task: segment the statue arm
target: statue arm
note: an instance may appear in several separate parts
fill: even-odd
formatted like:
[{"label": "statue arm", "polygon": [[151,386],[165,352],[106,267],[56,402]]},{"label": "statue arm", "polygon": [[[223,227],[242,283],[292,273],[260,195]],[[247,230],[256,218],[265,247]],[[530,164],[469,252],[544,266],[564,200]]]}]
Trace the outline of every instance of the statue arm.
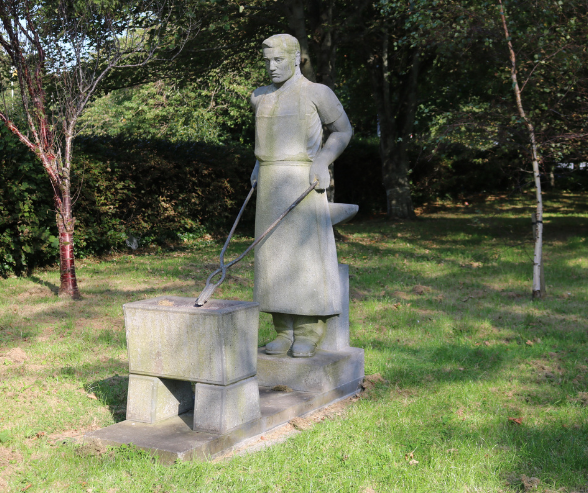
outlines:
[{"label": "statue arm", "polygon": [[314,160],[310,170],[309,181],[311,185],[315,179],[319,180],[318,190],[323,190],[329,187],[330,183],[330,178],[328,169],[329,165],[337,159],[342,153],[349,143],[353,134],[353,130],[346,114],[343,112],[335,122],[327,125],[328,130],[331,132],[327,140],[321,150],[317,155]]}]

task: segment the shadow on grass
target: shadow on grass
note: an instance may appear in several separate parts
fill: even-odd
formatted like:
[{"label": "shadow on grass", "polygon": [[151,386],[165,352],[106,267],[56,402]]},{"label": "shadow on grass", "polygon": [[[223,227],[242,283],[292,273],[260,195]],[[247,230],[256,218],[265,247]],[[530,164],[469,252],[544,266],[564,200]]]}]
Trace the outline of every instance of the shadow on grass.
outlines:
[{"label": "shadow on grass", "polygon": [[107,406],[115,422],[124,421],[126,414],[127,396],[129,377],[116,375],[84,385],[84,389],[89,393],[94,393],[98,400]]},{"label": "shadow on grass", "polygon": [[59,289],[56,285],[47,281],[41,279],[36,276],[28,276],[27,279],[35,283],[48,288],[56,295],[58,295]]}]

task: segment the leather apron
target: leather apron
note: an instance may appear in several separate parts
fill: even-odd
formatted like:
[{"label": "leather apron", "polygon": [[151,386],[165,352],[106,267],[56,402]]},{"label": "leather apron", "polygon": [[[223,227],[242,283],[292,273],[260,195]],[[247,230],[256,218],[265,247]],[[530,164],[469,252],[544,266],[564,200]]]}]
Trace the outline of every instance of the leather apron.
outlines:
[{"label": "leather apron", "polygon": [[[326,194],[313,191],[255,248],[255,269],[254,300],[260,303],[260,310],[265,312],[325,316],[341,313],[340,291],[336,248]],[[256,109],[256,136],[255,153],[260,165],[258,178],[255,235],[259,236],[308,188],[310,167],[312,163],[307,151],[309,114],[316,109],[307,102],[307,89],[310,82],[300,76],[295,82],[272,93],[263,95]]]}]

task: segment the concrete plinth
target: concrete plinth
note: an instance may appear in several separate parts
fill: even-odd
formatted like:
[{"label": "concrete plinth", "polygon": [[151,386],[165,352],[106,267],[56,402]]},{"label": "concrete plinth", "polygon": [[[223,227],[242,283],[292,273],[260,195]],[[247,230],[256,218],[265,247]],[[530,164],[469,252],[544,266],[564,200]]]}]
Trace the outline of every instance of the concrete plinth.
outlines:
[{"label": "concrete plinth", "polygon": [[130,374],[129,381],[126,418],[129,420],[147,423],[154,423],[186,412],[192,409],[194,405],[194,396],[190,382],[165,379],[147,376]]},{"label": "concrete plinth", "polygon": [[130,443],[159,457],[162,463],[172,464],[177,460],[209,459],[226,452],[244,440],[266,432],[297,417],[359,392],[361,380],[357,380],[327,392],[277,392],[265,387],[259,387],[261,417],[244,424],[223,435],[193,431],[192,426],[194,417],[191,412],[153,424],[124,421],[90,433],[84,437],[84,443],[94,443],[105,446],[117,446]]},{"label": "concrete plinth", "polygon": [[259,398],[259,391],[257,378],[253,377],[227,386],[222,386],[197,383],[195,387],[195,396],[193,430],[211,433],[224,434],[235,428],[260,417]]},{"label": "concrete plinth", "polygon": [[364,349],[348,347],[345,351],[331,352],[318,350],[312,358],[294,358],[288,355],[267,355],[264,348],[260,348],[258,354],[258,378],[260,386],[272,387],[278,385],[285,385],[295,390],[314,392],[326,392],[344,385],[349,382],[364,379]]},{"label": "concrete plinth", "polygon": [[202,307],[193,307],[196,299],[171,296],[157,298],[125,304],[124,309],[130,373],[220,385],[228,385],[256,375],[256,354],[258,335],[259,314],[258,303],[226,300],[211,300]]},{"label": "concrete plinth", "polygon": [[344,351],[350,346],[349,339],[349,266],[345,264],[339,264],[338,269],[342,310],[340,314],[328,318],[325,334],[321,342],[319,344],[317,348],[326,351]]}]

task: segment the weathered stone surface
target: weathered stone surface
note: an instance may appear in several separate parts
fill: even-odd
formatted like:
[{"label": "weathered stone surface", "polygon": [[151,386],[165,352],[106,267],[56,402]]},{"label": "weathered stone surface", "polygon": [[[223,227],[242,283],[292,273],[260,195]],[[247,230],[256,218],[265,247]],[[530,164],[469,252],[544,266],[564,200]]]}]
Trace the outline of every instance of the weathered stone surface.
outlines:
[{"label": "weathered stone surface", "polygon": [[344,264],[339,264],[338,268],[341,300],[341,314],[327,318],[326,330],[324,337],[317,347],[325,351],[340,351],[345,350],[350,346],[349,341],[349,266]]},{"label": "weathered stone surface", "polygon": [[227,386],[222,386],[197,383],[195,387],[194,415],[193,430],[211,433],[224,434],[235,428],[260,417],[259,391],[257,378],[253,377]]},{"label": "weathered stone surface", "polygon": [[130,374],[129,379],[126,420],[148,423],[154,423],[186,412],[192,409],[194,401],[194,396],[190,382],[147,376]]},{"label": "weathered stone surface", "polygon": [[332,225],[341,224],[346,222],[352,219],[357,213],[359,209],[359,206],[354,204],[334,203],[329,203],[329,211],[331,219]]},{"label": "weathered stone surface", "polygon": [[285,385],[295,390],[314,392],[326,392],[351,382],[363,379],[364,375],[364,349],[350,347],[343,351],[335,352],[319,351],[311,358],[293,358],[288,355],[266,355],[263,347],[258,350],[258,378],[260,386],[272,387],[278,385]]},{"label": "weathered stone surface", "polygon": [[[342,204],[331,209],[324,191],[330,184],[329,165],[342,153],[352,136],[353,130],[341,104],[332,90],[324,85],[311,82],[302,76],[300,69],[300,47],[296,38],[285,33],[268,37],[262,44],[263,56],[272,84],[256,89],[250,98],[256,117],[255,154],[257,161],[251,179],[257,186],[255,230],[257,238],[317,179],[316,188],[309,193],[255,249],[255,272],[254,299],[260,303],[260,310],[269,313],[325,317],[341,313],[336,248],[331,221],[332,213],[338,221],[350,216],[355,206]],[[323,143],[323,125],[329,125],[330,137]],[[308,351],[300,351],[299,356],[307,356]],[[295,327],[294,340],[299,336]],[[312,345],[319,341],[314,337]]]},{"label": "weathered stone surface", "polygon": [[91,432],[84,437],[84,443],[94,443],[106,446],[117,446],[131,443],[158,456],[163,463],[172,463],[179,460],[208,459],[223,453],[245,440],[270,430],[288,421],[358,392],[361,379],[325,393],[316,393],[295,391],[291,392],[277,392],[265,387],[259,388],[261,414],[260,418],[244,424],[223,435],[192,431],[193,417],[191,412],[153,424],[124,421],[96,431]]},{"label": "weathered stone surface", "polygon": [[258,303],[226,300],[211,300],[202,307],[194,308],[195,298],[165,296],[147,300],[124,304],[124,309],[130,373],[170,378],[219,385],[227,385],[255,375],[259,309]]}]

